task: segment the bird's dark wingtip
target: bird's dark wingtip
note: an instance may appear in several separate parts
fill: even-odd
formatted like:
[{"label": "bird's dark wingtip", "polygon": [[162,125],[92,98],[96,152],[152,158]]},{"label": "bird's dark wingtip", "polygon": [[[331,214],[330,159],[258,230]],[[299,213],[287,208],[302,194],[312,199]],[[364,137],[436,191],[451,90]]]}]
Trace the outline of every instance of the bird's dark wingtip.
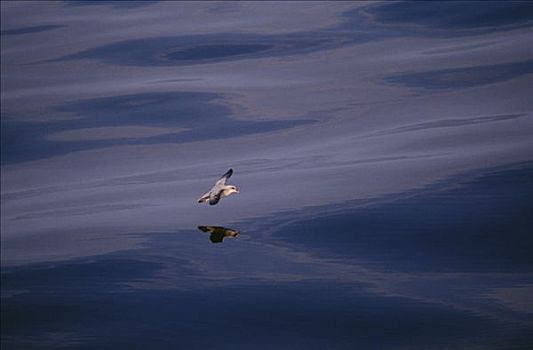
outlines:
[{"label": "bird's dark wingtip", "polygon": [[231,176],[233,173],[233,169],[231,168],[221,177],[226,178],[232,177]]}]

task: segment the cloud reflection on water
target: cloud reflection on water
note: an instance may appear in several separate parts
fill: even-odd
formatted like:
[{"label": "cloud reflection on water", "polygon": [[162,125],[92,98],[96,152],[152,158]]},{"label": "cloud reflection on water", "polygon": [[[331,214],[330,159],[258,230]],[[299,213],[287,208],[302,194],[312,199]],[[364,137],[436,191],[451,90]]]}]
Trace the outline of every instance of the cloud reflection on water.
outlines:
[{"label": "cloud reflection on water", "polygon": [[467,88],[475,86],[497,83],[533,73],[533,60],[523,61],[492,65],[484,65],[462,68],[457,68],[415,73],[403,73],[399,75],[390,76],[386,80],[391,83],[400,84],[415,88],[422,88],[432,90],[445,90]]},{"label": "cloud reflection on water", "polygon": [[[245,121],[232,119],[230,109],[215,100],[223,98],[221,94],[191,92],[166,92],[164,93],[148,93],[108,97],[75,101],[61,106],[56,110],[76,116],[76,118],[51,122],[33,123],[10,121],[2,121],[2,163],[7,164],[25,161],[89,149],[109,147],[115,145],[138,144],[177,143],[226,138],[232,138],[250,134],[261,133],[289,128],[313,122],[312,120],[279,120]],[[49,142],[66,138],[70,140],[69,144]],[[91,136],[97,131],[101,137]]]}]

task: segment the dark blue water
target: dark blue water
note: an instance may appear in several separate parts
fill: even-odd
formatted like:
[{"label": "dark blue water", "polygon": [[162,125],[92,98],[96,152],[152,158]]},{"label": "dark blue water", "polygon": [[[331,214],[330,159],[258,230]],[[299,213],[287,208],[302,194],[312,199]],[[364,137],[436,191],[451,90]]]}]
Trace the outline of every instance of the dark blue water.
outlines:
[{"label": "dark blue water", "polygon": [[[524,164],[467,177],[456,177],[403,197],[383,199],[370,206],[357,207],[328,215],[313,214],[308,219],[296,219],[304,213],[284,215],[282,219],[266,218],[251,222],[236,223],[230,232],[219,226],[210,236],[206,228],[181,228],[171,233],[146,233],[147,242],[139,249],[53,263],[36,264],[2,269],[2,349],[50,349],[63,347],[84,349],[179,348],[303,348],[466,347],[473,343],[491,348],[525,348],[532,343],[531,329],[533,318],[531,311],[491,306],[491,296],[502,290],[506,291],[497,303],[531,302],[531,296],[519,293],[521,288],[531,283],[533,241],[532,236],[533,165]],[[276,275],[281,269],[289,275],[285,278]],[[290,259],[279,257],[279,251]]]},{"label": "dark blue water", "polygon": [[435,190],[431,192],[402,199],[383,200],[384,204],[376,204],[346,213],[308,220],[288,225],[276,237],[292,244],[301,244],[305,250],[315,249],[319,252],[356,259],[360,262],[400,272],[530,272],[533,265],[533,237],[531,233],[533,226],[533,167],[527,166],[521,169],[495,171],[462,184],[456,189]]}]

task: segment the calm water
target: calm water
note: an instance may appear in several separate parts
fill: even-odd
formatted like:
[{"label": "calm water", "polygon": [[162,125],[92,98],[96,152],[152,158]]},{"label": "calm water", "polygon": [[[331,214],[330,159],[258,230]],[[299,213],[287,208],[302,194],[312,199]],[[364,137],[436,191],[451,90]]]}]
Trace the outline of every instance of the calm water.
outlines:
[{"label": "calm water", "polygon": [[[2,1],[1,234],[1,349],[202,349],[211,348],[298,349],[527,349],[533,347],[533,193],[532,42],[533,6],[528,2],[302,2],[292,3],[67,1],[30,3]],[[230,181],[242,191],[212,207],[197,205],[196,199],[231,166],[236,171]]]},{"label": "calm water", "polygon": [[2,317],[3,346],[14,348],[72,347],[77,348],[214,348],[238,347],[285,348],[467,347],[473,344],[490,347],[526,347],[532,343],[531,276],[533,240],[532,236],[533,164],[523,164],[467,178],[455,178],[404,197],[383,198],[372,203],[282,214],[277,218],[263,218],[234,224],[234,228],[180,227],[172,232],[136,234],[146,240],[135,249],[51,263],[39,263],[2,269],[3,294]]}]

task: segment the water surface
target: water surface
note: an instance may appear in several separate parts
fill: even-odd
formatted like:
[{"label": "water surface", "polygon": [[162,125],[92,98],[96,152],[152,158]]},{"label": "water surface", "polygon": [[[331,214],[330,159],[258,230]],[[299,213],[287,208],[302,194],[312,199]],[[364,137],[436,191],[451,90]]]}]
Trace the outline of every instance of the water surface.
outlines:
[{"label": "water surface", "polygon": [[[169,2],[65,1],[24,3],[3,1],[1,27],[1,349],[194,349],[217,348],[291,349],[418,348],[530,349],[533,345],[533,238],[533,163],[531,3],[523,1],[491,2]],[[196,201],[229,167],[236,171],[231,180],[241,191],[213,206],[201,206]]]}]

